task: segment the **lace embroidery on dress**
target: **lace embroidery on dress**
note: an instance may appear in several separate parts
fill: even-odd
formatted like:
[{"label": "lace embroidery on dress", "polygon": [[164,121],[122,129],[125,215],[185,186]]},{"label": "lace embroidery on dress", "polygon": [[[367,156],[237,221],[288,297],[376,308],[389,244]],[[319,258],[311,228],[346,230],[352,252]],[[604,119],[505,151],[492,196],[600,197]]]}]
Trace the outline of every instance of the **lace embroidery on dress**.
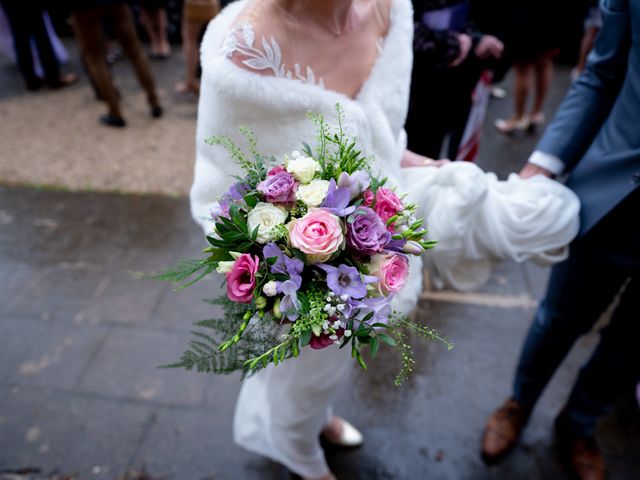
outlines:
[{"label": "lace embroidery on dress", "polygon": [[229,59],[236,51],[242,58],[242,63],[249,68],[262,71],[269,70],[277,77],[300,80],[305,83],[316,84],[324,88],[323,78],[316,79],[311,67],[307,66],[303,74],[301,65],[295,62],[293,71],[287,69],[283,62],[280,46],[273,36],[268,40],[264,35],[261,40],[262,50],[256,46],[255,34],[252,25],[248,22],[243,22],[233,27],[227,35],[222,47],[222,51]]}]

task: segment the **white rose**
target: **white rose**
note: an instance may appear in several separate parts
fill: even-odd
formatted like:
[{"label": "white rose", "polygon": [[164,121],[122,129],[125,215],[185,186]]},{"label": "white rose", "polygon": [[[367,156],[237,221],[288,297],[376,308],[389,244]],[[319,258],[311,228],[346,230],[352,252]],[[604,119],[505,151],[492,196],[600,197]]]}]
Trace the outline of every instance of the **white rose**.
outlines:
[{"label": "white rose", "polygon": [[271,297],[275,296],[277,293],[277,283],[272,280],[268,282],[263,286],[263,292],[266,296]]},{"label": "white rose", "polygon": [[320,171],[320,165],[312,158],[298,154],[298,155],[287,161],[286,170],[294,176],[294,178],[303,184],[309,183],[315,176],[316,172]]},{"label": "white rose", "polygon": [[229,273],[232,269],[235,262],[236,261],[219,261],[216,270],[217,273],[224,274]]},{"label": "white rose", "polygon": [[258,227],[258,233],[256,241],[263,244],[267,243],[273,239],[273,231],[275,227],[284,223],[288,214],[285,210],[270,203],[259,202],[254,209],[249,212],[247,221],[249,232],[252,233],[255,228]]},{"label": "white rose", "polygon": [[317,179],[311,181],[308,185],[300,185],[296,193],[296,198],[302,201],[309,207],[318,207],[323,202],[326,197],[330,182],[325,180]]}]

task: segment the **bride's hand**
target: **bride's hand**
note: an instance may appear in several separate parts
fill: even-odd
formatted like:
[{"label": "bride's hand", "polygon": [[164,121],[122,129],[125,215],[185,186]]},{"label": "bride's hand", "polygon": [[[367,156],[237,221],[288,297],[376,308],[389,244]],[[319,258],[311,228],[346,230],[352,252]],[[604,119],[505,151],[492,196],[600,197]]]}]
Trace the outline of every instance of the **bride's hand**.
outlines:
[{"label": "bride's hand", "polygon": [[544,175],[550,178],[553,177],[553,174],[547,170],[543,168],[531,163],[527,163],[522,169],[519,174],[520,178],[526,179],[534,176],[538,174]]},{"label": "bride's hand", "polygon": [[417,154],[407,149],[403,158],[401,162],[401,167],[405,168],[408,167],[440,167],[446,164],[452,162],[448,159],[435,160],[425,156]]}]

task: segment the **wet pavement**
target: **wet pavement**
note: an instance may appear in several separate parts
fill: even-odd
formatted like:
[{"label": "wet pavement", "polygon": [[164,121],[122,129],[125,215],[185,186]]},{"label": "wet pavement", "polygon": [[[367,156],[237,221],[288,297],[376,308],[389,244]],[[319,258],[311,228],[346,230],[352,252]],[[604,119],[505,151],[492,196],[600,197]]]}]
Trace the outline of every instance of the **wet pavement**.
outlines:
[{"label": "wet pavement", "polygon": [[[186,198],[68,192],[0,187],[0,416],[0,471],[34,467],[46,472],[78,473],[82,479],[113,479],[130,470],[144,468],[155,477],[180,480],[219,479],[275,480],[291,478],[285,468],[236,447],[231,440],[233,407],[240,384],[237,376],[222,377],[156,368],[178,358],[189,337],[190,321],[216,316],[216,308],[199,301],[219,294],[219,282],[212,278],[176,294],[169,285],[134,278],[132,271],[152,272],[194,255],[203,244],[201,233],[191,219]],[[518,448],[499,466],[486,467],[479,458],[479,439],[486,416],[508,395],[515,362],[536,301],[542,294],[548,271],[531,264],[500,264],[488,284],[474,297],[425,296],[419,307],[418,316],[454,341],[456,347],[449,352],[436,342],[418,347],[416,372],[401,389],[392,385],[400,361],[395,354],[383,350],[367,373],[354,368],[335,402],[336,412],[352,420],[365,434],[365,446],[350,453],[327,449],[328,460],[340,479],[531,479],[549,480],[566,478],[555,457],[551,423],[566,399],[577,372],[597,342],[597,333],[581,338],[547,389]],[[602,420],[597,435],[607,460],[609,479],[628,480],[640,478],[640,414],[629,392],[614,413]],[[479,163],[503,176],[519,167],[535,144],[536,136],[501,137],[488,126]],[[555,82],[549,105],[552,110],[568,83],[565,69]],[[493,101],[489,118],[507,114],[509,101]]]}]

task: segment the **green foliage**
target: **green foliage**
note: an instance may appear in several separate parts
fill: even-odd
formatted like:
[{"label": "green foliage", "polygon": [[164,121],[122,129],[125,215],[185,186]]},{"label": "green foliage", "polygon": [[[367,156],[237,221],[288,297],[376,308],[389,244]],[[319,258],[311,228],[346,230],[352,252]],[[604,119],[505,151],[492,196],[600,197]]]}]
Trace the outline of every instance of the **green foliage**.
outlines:
[{"label": "green foliage", "polygon": [[234,162],[245,172],[245,176],[242,180],[253,188],[259,183],[266,178],[269,164],[273,163],[274,159],[263,156],[257,150],[257,142],[254,133],[243,125],[238,128],[247,141],[247,148],[252,157],[251,158],[237,145],[229,138],[221,136],[211,136],[204,140],[209,145],[218,145],[226,149]]},{"label": "green foliage", "polygon": [[214,247],[226,251],[233,251],[241,253],[248,251],[255,243],[258,232],[258,226],[251,232],[249,231],[246,219],[238,204],[231,204],[229,212],[229,219],[221,215],[215,225],[216,231],[219,237],[207,236],[207,241]]},{"label": "green foliage", "polygon": [[222,305],[224,313],[222,318],[198,321],[193,324],[203,330],[192,331],[194,337],[190,342],[188,348],[177,362],[162,366],[161,368],[182,368],[206,373],[227,374],[240,370],[244,375],[261,367],[262,363],[255,368],[251,369],[247,366],[248,361],[262,355],[266,351],[270,351],[279,344],[277,332],[279,326],[270,318],[266,317],[245,329],[241,342],[234,343],[224,350],[220,348],[224,343],[219,339],[229,338],[235,336],[246,321],[247,305],[234,303],[224,297],[206,302],[216,305]]}]

